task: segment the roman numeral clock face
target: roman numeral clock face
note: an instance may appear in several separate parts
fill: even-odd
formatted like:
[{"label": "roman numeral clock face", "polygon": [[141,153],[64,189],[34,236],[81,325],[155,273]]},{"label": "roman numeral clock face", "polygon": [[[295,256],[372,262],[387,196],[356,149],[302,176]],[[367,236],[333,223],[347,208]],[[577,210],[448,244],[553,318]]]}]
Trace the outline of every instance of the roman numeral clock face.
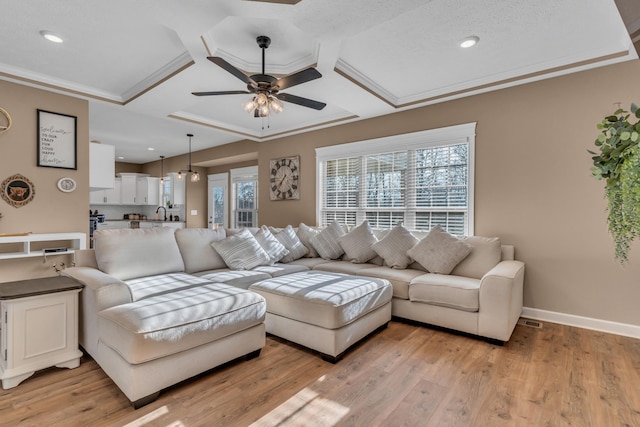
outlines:
[{"label": "roman numeral clock face", "polygon": [[273,200],[299,199],[299,156],[294,156],[270,161],[270,199]]}]

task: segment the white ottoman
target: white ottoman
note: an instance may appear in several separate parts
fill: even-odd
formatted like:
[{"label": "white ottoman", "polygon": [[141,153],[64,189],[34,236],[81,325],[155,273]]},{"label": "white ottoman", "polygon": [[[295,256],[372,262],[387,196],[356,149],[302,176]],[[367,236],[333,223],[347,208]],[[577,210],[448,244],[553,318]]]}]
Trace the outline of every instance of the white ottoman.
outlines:
[{"label": "white ottoman", "polygon": [[265,280],[251,285],[249,289],[263,296],[267,304],[267,312],[265,320],[266,332],[315,350],[323,354],[322,358],[335,364],[349,347],[373,332],[386,326],[391,319],[392,286],[387,280],[368,277],[361,277],[328,272],[306,271]]}]

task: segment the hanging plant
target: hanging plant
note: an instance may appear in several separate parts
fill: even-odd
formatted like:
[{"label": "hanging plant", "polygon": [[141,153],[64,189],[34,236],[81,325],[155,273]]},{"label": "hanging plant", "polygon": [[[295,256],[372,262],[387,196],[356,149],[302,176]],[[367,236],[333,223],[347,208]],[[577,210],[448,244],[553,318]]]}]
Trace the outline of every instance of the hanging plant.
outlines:
[{"label": "hanging plant", "polygon": [[[589,150],[592,155],[593,164],[592,173],[596,178],[605,180],[605,193],[608,200],[608,227],[615,244],[615,257],[623,264],[627,262],[630,245],[636,238],[640,237],[640,121],[640,111],[636,105],[632,104],[630,109],[632,114],[620,108],[611,115],[606,117],[596,126],[602,131],[594,143],[599,149],[599,153]],[[631,116],[633,121],[628,121]]]}]

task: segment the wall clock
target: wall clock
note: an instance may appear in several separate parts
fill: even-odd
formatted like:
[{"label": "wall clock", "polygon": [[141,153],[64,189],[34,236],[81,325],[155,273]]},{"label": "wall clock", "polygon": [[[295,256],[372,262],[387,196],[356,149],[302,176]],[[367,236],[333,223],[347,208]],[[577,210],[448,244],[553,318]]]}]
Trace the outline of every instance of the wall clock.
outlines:
[{"label": "wall clock", "polygon": [[299,156],[293,156],[270,161],[270,200],[289,200],[294,199],[296,200],[300,198],[299,191]]}]

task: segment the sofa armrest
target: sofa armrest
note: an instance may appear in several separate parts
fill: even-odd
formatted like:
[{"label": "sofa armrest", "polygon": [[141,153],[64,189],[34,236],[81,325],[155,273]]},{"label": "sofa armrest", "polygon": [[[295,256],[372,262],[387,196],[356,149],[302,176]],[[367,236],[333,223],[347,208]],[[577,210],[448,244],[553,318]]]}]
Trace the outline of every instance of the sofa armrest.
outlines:
[{"label": "sofa armrest", "polygon": [[98,329],[98,313],[104,309],[133,301],[128,287],[124,282],[97,269],[89,267],[73,267],[63,270],[62,274],[73,278],[85,286],[80,294],[79,321],[79,342],[86,351],[95,358],[98,357],[98,344],[99,340]]},{"label": "sofa armrest", "polygon": [[120,280],[97,269],[89,267],[72,267],[64,270],[62,274],[68,276],[85,285],[85,289],[88,293],[92,293],[96,296],[95,303],[96,312],[107,308],[126,303],[132,302],[132,297],[128,286]]},{"label": "sofa armrest", "polygon": [[508,341],[522,311],[523,299],[524,263],[520,261],[508,260],[499,263],[482,277],[479,292],[479,312],[478,327],[479,335],[502,341]]}]

